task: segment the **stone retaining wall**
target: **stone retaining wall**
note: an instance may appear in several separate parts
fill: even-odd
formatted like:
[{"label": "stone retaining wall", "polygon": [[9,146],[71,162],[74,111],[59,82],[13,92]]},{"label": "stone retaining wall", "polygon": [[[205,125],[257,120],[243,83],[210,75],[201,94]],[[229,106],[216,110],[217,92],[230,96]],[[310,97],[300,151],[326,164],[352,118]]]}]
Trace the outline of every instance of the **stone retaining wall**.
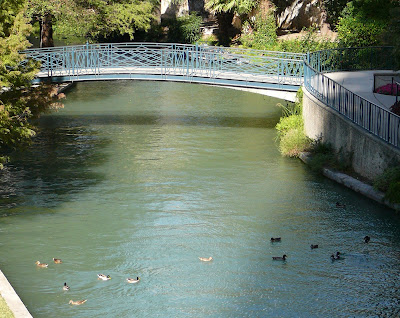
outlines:
[{"label": "stone retaining wall", "polygon": [[356,125],[346,118],[334,110],[325,105],[314,97],[303,87],[304,96],[303,99],[303,116],[306,135],[313,139],[321,138],[321,142],[330,143],[339,157],[350,159],[352,167],[356,173],[371,180],[373,180],[387,168],[396,165],[400,162],[400,150],[378,138],[362,128]]}]

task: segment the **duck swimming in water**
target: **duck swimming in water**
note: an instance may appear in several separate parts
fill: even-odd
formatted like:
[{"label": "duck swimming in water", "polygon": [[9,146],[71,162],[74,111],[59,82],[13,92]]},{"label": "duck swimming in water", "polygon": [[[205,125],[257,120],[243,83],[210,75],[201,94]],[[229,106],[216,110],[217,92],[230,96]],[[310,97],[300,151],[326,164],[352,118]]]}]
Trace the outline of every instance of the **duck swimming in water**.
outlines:
[{"label": "duck swimming in water", "polygon": [[104,280],[109,280],[111,279],[110,275],[98,274],[97,275],[98,279],[102,280],[106,281]]},{"label": "duck swimming in water", "polygon": [[53,258],[54,263],[57,264],[61,264],[62,262],[62,260],[61,259]]},{"label": "duck swimming in water", "polygon": [[213,258],[211,257],[206,258],[202,257],[199,257],[199,261],[200,260],[204,262],[208,262],[213,260]]},{"label": "duck swimming in water", "polygon": [[311,246],[311,250],[312,249],[318,248],[320,246],[318,245],[311,244],[310,248]]},{"label": "duck swimming in water", "polygon": [[285,254],[281,257],[272,257],[273,260],[280,261],[285,261],[287,257],[287,255]]},{"label": "duck swimming in water", "polygon": [[129,283],[137,283],[141,280],[140,279],[138,276],[136,279],[132,278],[128,278],[125,280]]},{"label": "duck swimming in water", "polygon": [[365,236],[364,238],[364,242],[367,243],[369,243],[370,239],[370,237],[369,236]]},{"label": "duck swimming in water", "polygon": [[71,289],[70,288],[65,281],[63,288],[63,290],[67,291]]},{"label": "duck swimming in water", "polygon": [[87,300],[83,300],[77,301],[70,300],[69,303],[69,304],[76,305],[80,305],[85,303],[86,301],[87,303]]},{"label": "duck swimming in water", "polygon": [[342,259],[340,255],[342,254],[338,251],[338,252],[335,253],[337,254],[332,254],[330,257],[332,261],[337,260],[338,260]]},{"label": "duck swimming in water", "polygon": [[277,237],[275,238],[271,237],[270,241],[271,239],[271,242],[280,242],[281,241],[281,237]]},{"label": "duck swimming in water", "polygon": [[43,268],[47,268],[48,266],[48,264],[44,263],[40,263],[40,261],[36,261],[35,264],[39,267]]}]

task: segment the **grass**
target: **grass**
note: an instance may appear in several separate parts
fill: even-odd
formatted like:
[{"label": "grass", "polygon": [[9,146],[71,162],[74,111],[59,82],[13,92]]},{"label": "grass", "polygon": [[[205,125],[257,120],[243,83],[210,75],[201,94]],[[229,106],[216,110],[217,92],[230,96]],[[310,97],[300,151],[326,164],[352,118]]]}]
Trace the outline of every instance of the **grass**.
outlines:
[{"label": "grass", "polygon": [[0,296],[0,317],[3,318],[14,318],[14,316],[13,314],[6,303],[4,299]]}]

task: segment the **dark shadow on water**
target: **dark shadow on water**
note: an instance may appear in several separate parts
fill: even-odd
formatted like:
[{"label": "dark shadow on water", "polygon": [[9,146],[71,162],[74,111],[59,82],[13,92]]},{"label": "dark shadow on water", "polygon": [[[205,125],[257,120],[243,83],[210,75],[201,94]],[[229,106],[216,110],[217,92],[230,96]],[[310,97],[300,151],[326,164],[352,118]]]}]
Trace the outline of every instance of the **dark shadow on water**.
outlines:
[{"label": "dark shadow on water", "polygon": [[107,159],[101,150],[110,142],[102,137],[97,136],[96,132],[84,127],[79,127],[72,125],[62,125],[56,120],[50,125],[41,125],[41,129],[32,146],[25,150],[14,153],[11,157],[11,162],[0,174],[0,215],[26,213],[34,211],[38,208],[51,208],[67,200],[72,195],[98,183],[104,179],[102,174],[90,170],[94,167],[100,165]]},{"label": "dark shadow on water", "polygon": [[196,126],[204,126],[246,128],[274,128],[279,121],[279,117],[249,117],[217,116],[185,115],[179,116],[180,115],[174,116],[169,115],[165,116],[155,115],[111,115],[106,114],[102,115],[65,115],[57,118],[57,122],[73,123],[76,125],[80,125],[85,127],[93,124],[100,125],[173,125]]},{"label": "dark shadow on water", "polygon": [[270,118],[266,117],[250,117],[191,115],[164,116],[160,115],[123,115],[106,114],[102,115],[53,115],[44,116],[37,125],[40,129],[38,136],[34,138],[34,143],[30,148],[15,153],[11,156],[12,162],[0,174],[0,215],[21,214],[30,213],[56,206],[71,199],[71,196],[103,181],[105,177],[101,173],[92,171],[94,167],[102,165],[107,159],[102,150],[112,141],[102,136],[100,137],[93,125],[105,126],[110,125],[154,125],[158,126],[169,125],[198,126],[249,128],[273,128],[280,119],[275,116]]}]

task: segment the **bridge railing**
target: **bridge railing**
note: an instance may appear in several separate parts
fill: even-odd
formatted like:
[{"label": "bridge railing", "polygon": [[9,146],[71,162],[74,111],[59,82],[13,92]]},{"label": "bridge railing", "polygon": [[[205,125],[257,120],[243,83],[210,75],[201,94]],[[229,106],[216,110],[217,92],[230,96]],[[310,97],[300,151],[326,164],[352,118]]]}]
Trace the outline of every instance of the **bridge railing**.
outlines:
[{"label": "bridge railing", "polygon": [[154,43],[120,43],[116,44],[94,44],[25,50],[26,57],[41,61],[41,71],[47,73],[47,77],[58,76],[73,76],[78,77],[83,74],[126,73],[137,72],[160,75],[177,75],[189,78],[198,77],[236,79],[258,82],[271,82],[301,85],[304,73],[303,66],[304,54],[251,50],[193,45]]},{"label": "bridge railing", "polygon": [[[364,54],[364,61],[359,60],[354,67],[348,66],[347,60],[341,60],[337,57],[350,56],[355,56],[356,49],[349,49],[349,55],[346,55],[345,50],[334,50],[317,52],[310,54],[309,60],[305,62],[304,70],[305,74],[304,79],[304,86],[311,94],[326,105],[343,115],[354,123],[392,145],[400,148],[400,117],[386,109],[367,100],[347,89],[335,81],[323,74],[321,70],[326,72],[331,71],[348,70],[391,69],[389,62],[393,64],[393,56],[389,57],[389,52],[393,52],[393,48],[373,48],[366,50],[359,49],[360,53]],[[346,61],[346,64],[342,63],[333,63],[332,67],[327,63],[330,61]]]}]

